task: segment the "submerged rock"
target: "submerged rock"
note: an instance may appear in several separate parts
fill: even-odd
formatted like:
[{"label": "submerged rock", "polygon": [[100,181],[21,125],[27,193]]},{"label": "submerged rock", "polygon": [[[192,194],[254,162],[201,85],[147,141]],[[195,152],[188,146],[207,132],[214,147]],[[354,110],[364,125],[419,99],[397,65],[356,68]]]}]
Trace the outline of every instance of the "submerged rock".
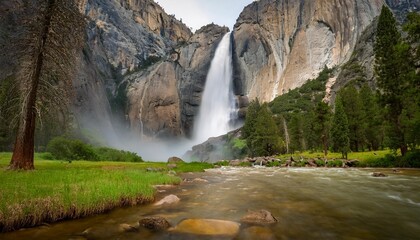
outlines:
[{"label": "submerged rock", "polygon": [[373,175],[371,176],[376,177],[386,177],[388,176],[381,172],[375,172],[371,174]]},{"label": "submerged rock", "polygon": [[253,211],[249,211],[246,215],[241,218],[241,222],[247,223],[260,224],[267,224],[276,223],[277,221],[277,219],[273,217],[273,216],[270,211],[265,210],[261,209],[263,210]]},{"label": "submerged rock", "polygon": [[170,194],[172,195],[169,195],[165,197],[153,205],[158,206],[159,206],[167,204],[174,204],[179,202],[180,201],[180,197],[179,199],[176,195]]},{"label": "submerged rock", "polygon": [[155,231],[160,231],[165,230],[171,227],[170,223],[164,218],[162,217],[145,217],[139,221],[140,226],[141,226],[150,230]]},{"label": "submerged rock", "polygon": [[176,227],[170,230],[179,233],[183,233],[200,235],[215,236],[234,236],[238,234],[239,230],[240,224],[235,222],[223,220],[209,219],[186,219],[179,223]]},{"label": "submerged rock", "polygon": [[118,228],[119,230],[119,232],[133,232],[138,231],[138,227],[134,226],[131,225],[126,223],[121,223],[123,224],[120,224]]},{"label": "submerged rock", "polygon": [[274,234],[269,228],[258,226],[254,226],[247,228],[242,231],[241,232],[238,237],[238,239],[251,240],[257,239],[260,240],[273,240],[277,239]]}]

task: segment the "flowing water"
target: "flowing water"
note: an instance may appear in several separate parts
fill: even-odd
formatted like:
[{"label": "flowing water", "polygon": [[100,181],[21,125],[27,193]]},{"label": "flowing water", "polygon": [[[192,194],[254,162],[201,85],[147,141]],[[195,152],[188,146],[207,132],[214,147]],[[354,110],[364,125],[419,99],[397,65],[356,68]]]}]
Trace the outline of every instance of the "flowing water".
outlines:
[{"label": "flowing water", "polygon": [[[157,233],[142,229],[137,232],[121,233],[117,228],[122,223],[135,224],[143,216],[163,216],[174,226],[183,219],[194,218],[218,219],[239,222],[242,216],[249,210],[267,209],[277,218],[278,223],[259,227],[266,236],[268,232],[272,239],[420,239],[420,170],[402,170],[396,174],[389,170],[367,169],[251,168],[236,169],[232,168],[213,169],[203,174],[186,174],[184,178],[193,179],[199,176],[209,182],[186,182],[178,186],[161,190],[157,197],[161,198],[169,194],[176,194],[181,200],[178,204],[166,206],[158,206],[148,205],[116,210],[106,214],[30,229],[0,235],[0,239],[203,239],[202,236],[181,235],[169,232]],[[241,223],[240,232],[235,239],[261,239],[256,235],[249,236],[245,234],[251,226]],[[370,175],[375,171],[382,171],[389,176],[384,178],[375,178]],[[89,233],[81,237],[81,233],[87,229]],[[219,238],[203,238],[207,239],[221,239]]]},{"label": "flowing water", "polygon": [[236,113],[235,100],[232,88],[232,60],[231,62],[232,51],[230,37],[231,33],[227,33],[218,45],[207,76],[199,113],[195,123],[193,136],[196,143],[201,143],[207,140],[208,138],[223,135],[230,131],[233,127],[231,121],[234,117],[235,111]]}]

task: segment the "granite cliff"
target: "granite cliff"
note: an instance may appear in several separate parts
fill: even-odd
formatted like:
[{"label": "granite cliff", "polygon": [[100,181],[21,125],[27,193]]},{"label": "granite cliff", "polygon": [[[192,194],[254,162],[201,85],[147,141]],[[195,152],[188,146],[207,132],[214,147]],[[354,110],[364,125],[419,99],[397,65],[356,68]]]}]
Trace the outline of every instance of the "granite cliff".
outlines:
[{"label": "granite cliff", "polygon": [[260,0],[253,3],[245,8],[241,14],[234,28],[235,50],[234,58],[236,71],[235,77],[237,82],[242,83],[237,90],[251,98],[258,98],[264,101],[269,101],[289,90],[300,86],[309,79],[314,78],[326,66],[331,67],[339,65],[347,61],[350,57],[357,41],[363,31],[380,12],[384,1],[378,0],[336,0],[332,1],[318,0],[310,1]]},{"label": "granite cliff", "polygon": [[[199,107],[207,73],[216,48],[223,36],[230,29],[211,24],[200,29],[193,34],[187,26],[173,16],[169,15],[153,0],[78,0],[79,11],[87,17],[86,44],[78,59],[78,74],[73,78],[74,96],[73,105],[77,122],[81,128],[94,128],[107,139],[115,138],[114,128],[125,129],[132,134],[153,137],[170,137],[189,136]],[[368,40],[366,44],[371,50],[372,32],[369,27],[379,12],[385,0],[296,0],[258,0],[244,8],[235,25],[232,34],[235,93],[243,103],[257,97],[263,101],[269,101],[278,95],[300,86],[309,79],[316,77],[322,68],[342,65],[350,59],[355,49],[362,54],[357,59],[371,63],[372,57],[369,51],[363,51],[364,38]],[[388,4],[401,20],[407,11],[420,9],[420,0],[386,0]],[[13,62],[0,58],[0,79],[11,74]],[[0,4],[0,10],[13,8],[13,4],[6,1]],[[338,88],[340,84],[334,82],[332,88]]]}]

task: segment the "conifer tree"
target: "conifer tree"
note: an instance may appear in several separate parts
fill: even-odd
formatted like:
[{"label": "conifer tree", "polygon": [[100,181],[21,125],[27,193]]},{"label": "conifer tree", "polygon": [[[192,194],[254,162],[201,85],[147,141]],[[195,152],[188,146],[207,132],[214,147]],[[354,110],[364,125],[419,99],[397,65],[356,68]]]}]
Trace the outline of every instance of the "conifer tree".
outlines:
[{"label": "conifer tree", "polygon": [[[384,6],[379,17],[376,40],[374,48],[375,56],[375,72],[377,76],[377,82],[380,89],[380,101],[385,110],[385,119],[387,123],[387,130],[388,146],[395,150],[400,149],[402,155],[404,156],[408,150],[408,144],[407,139],[408,133],[412,131],[412,127],[410,121],[413,117],[409,109],[406,101],[413,91],[413,87],[418,89],[418,86],[413,86],[414,81],[416,75],[413,61],[409,45],[401,41],[401,35],[398,31],[396,21],[392,13],[388,7]],[[413,107],[418,109],[418,106]]]},{"label": "conifer tree", "polygon": [[332,125],[331,136],[333,144],[333,150],[341,152],[343,158],[347,159],[347,154],[349,150],[349,126],[346,114],[344,110],[343,105],[340,98],[337,98],[336,102],[335,103],[335,112],[334,112]]},{"label": "conifer tree", "polygon": [[267,105],[268,104],[263,104],[258,112],[258,115],[255,122],[255,131],[253,135],[251,146],[256,156],[270,156],[280,152],[281,139],[279,135],[279,130]]},{"label": "conifer tree", "polygon": [[27,0],[17,6],[11,14],[15,14],[20,20],[21,26],[10,37],[11,44],[8,52],[14,53],[19,66],[15,74],[19,96],[19,106],[17,131],[12,158],[9,165],[9,169],[22,169],[27,170],[34,169],[34,144],[36,124],[36,119],[40,117],[41,109],[48,111],[48,107],[65,108],[68,98],[69,89],[71,89],[71,78],[73,74],[75,58],[82,45],[84,37],[84,20],[80,13],[74,0]]}]

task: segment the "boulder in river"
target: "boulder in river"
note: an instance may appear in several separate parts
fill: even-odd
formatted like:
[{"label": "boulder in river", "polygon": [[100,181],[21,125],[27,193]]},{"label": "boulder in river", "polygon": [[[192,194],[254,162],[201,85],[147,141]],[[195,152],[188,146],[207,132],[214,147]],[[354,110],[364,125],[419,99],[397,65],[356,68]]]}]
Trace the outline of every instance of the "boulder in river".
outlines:
[{"label": "boulder in river", "polygon": [[227,236],[232,237],[238,234],[240,226],[240,224],[236,222],[228,221],[224,220],[208,219],[187,219],[180,222],[175,228],[170,230],[177,233],[182,233],[199,235],[214,236]]},{"label": "boulder in river", "polygon": [[277,221],[277,219],[273,217],[273,216],[270,211],[265,210],[261,209],[263,210],[253,211],[249,211],[246,215],[241,218],[241,222],[255,224],[267,224],[276,223]]},{"label": "boulder in river", "polygon": [[165,197],[159,201],[154,204],[155,206],[159,206],[163,205],[170,204],[178,203],[180,200],[176,195],[170,194],[172,195],[169,195]]},{"label": "boulder in river", "polygon": [[379,172],[375,172],[371,174],[373,175],[371,176],[376,177],[385,177],[388,175],[383,174],[385,173]]},{"label": "boulder in river", "polygon": [[139,221],[140,226],[153,231],[162,231],[167,229],[171,227],[170,223],[164,218],[162,217],[145,217]]}]

